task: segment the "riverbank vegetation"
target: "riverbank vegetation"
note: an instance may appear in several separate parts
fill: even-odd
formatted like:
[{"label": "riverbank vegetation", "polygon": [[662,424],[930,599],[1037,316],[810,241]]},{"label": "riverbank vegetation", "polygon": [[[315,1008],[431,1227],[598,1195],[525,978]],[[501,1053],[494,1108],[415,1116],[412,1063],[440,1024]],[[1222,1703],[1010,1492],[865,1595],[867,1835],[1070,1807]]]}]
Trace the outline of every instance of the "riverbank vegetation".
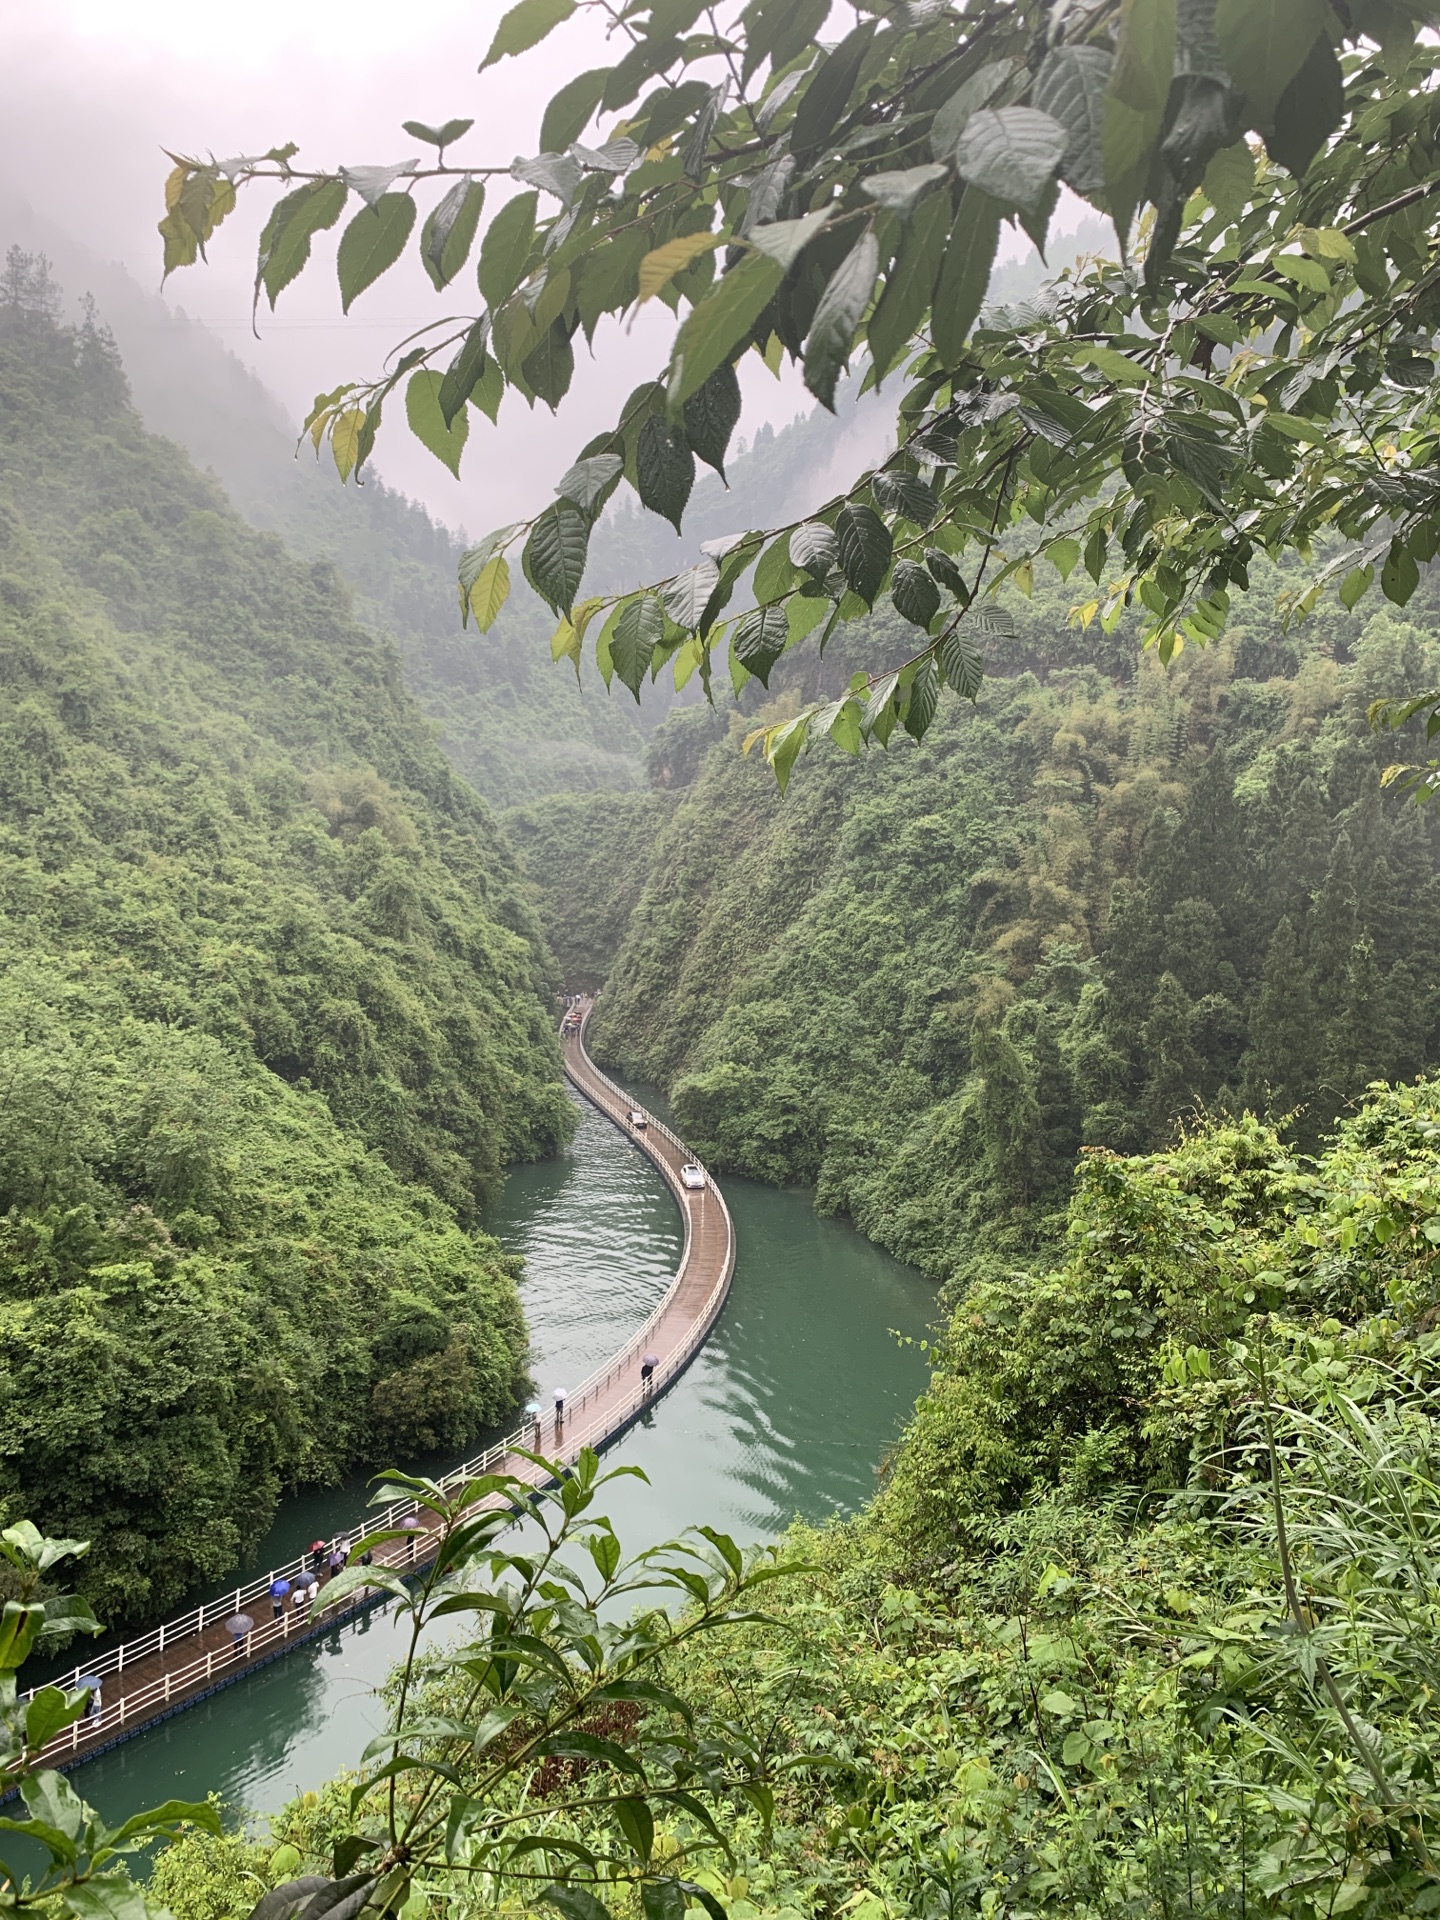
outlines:
[{"label": "riverbank vegetation", "polygon": [[0,721],[0,1513],[94,1541],[81,1582],[112,1622],[154,1611],[235,1565],[289,1487],[386,1454],[460,1444],[511,1409],[524,1379],[525,1340],[510,1263],[474,1226],[507,1161],[550,1152],[571,1124],[546,1002],[555,980],[522,885],[485,807],[449,772],[401,683],[393,655],[352,623],[338,579],[248,529],[177,450],[140,429],[112,348],[99,325],[63,326],[41,264],[13,255],[0,310],[0,670],[6,694]]}]

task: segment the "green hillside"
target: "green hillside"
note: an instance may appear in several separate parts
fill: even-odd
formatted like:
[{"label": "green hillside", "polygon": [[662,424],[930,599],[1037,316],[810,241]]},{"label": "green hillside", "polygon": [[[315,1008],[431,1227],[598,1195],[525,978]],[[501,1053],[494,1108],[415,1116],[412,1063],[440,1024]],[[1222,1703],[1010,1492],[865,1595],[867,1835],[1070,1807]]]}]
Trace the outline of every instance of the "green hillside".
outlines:
[{"label": "green hillside", "polygon": [[86,1578],[112,1620],[166,1605],[193,1582],[230,1568],[285,1486],[403,1449],[459,1443],[509,1410],[523,1382],[525,1339],[509,1263],[473,1228],[507,1161],[551,1152],[571,1125],[547,1003],[555,982],[527,897],[485,806],[448,769],[387,648],[358,626],[334,574],[251,530],[177,449],[142,430],[111,343],[94,325],[58,325],[54,292],[35,263],[12,257],[0,318],[0,997],[6,1098],[0,1109],[0,1512],[96,1540]]},{"label": "green hillside", "polygon": [[[1435,646],[1421,628],[1389,613],[1280,633],[1268,589],[1256,587],[1223,642],[1163,669],[1124,632],[1076,634],[1066,619],[1073,592],[1054,579],[1016,612],[976,711],[950,701],[921,747],[905,739],[854,764],[833,748],[806,757],[782,797],[766,767],[740,753],[741,722],[709,753],[660,837],[594,1032],[601,1054],[631,1074],[665,1085],[687,1136],[720,1167],[817,1187],[821,1206],[847,1211],[867,1234],[943,1279],[975,1271],[976,1256],[1017,1259],[1051,1232],[1081,1147],[1145,1150],[1197,1111],[1299,1111],[1295,1133],[1308,1144],[1371,1079],[1412,1075],[1436,1059],[1440,1038],[1431,959],[1440,925],[1437,822],[1379,789],[1378,773],[1395,748],[1365,733],[1365,704],[1435,676]],[[827,671],[842,684],[849,666],[842,639],[827,654]]]}]

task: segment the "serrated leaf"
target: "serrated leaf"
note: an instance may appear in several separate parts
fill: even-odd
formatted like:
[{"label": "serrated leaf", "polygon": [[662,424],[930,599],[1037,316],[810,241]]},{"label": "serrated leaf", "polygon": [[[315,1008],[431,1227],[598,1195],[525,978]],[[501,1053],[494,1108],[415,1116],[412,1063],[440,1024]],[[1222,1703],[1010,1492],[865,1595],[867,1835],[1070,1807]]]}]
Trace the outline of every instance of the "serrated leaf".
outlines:
[{"label": "serrated leaf", "polygon": [[903,170],[880,173],[863,178],[859,183],[861,189],[869,198],[907,219],[917,202],[930,186],[946,176],[947,169],[939,163],[929,163]]},{"label": "serrated leaf", "polygon": [[1049,51],[1036,75],[1032,97],[1035,106],[1055,119],[1064,129],[1066,142],[1059,169],[1060,175],[1076,192],[1091,197],[1103,192],[1105,182],[1102,144],[1106,94],[1113,66],[1113,55],[1104,48],[1088,45],[1062,45]]},{"label": "serrated leaf", "polygon": [[917,476],[901,471],[881,471],[874,473],[871,482],[871,494],[882,511],[897,514],[921,529],[928,528],[933,522],[938,511],[938,504],[930,486]]},{"label": "serrated leaf", "polygon": [[1052,180],[1066,151],[1067,133],[1057,120],[1035,108],[1013,106],[976,111],[967,121],[957,144],[953,161],[962,178],[1003,204],[1029,210],[1036,207]]},{"label": "serrated leaf", "polygon": [[712,251],[722,243],[722,237],[708,232],[680,236],[649,252],[641,259],[638,281],[638,304],[642,305],[660,293],[676,275],[704,253]]},{"label": "serrated leaf", "polygon": [[447,428],[464,406],[484,374],[487,362],[488,318],[482,315],[472,326],[443,377],[438,396],[441,415]]},{"label": "serrated leaf", "polygon": [[1346,573],[1339,587],[1339,596],[1347,611],[1352,611],[1372,583],[1374,576],[1373,565],[1355,566]]},{"label": "serrated leaf", "polygon": [[316,232],[331,229],[337,222],[349,195],[343,180],[331,179],[307,183],[277,202],[268,219],[260,243],[257,268],[256,301],[263,285],[273,312],[279,292],[296,278],[309,261],[311,240]]},{"label": "serrated leaf", "polygon": [[974,113],[990,106],[1015,72],[1017,63],[1008,59],[983,66],[960,83],[936,113],[930,129],[930,147],[938,162],[952,161],[961,135]]},{"label": "serrated leaf", "polygon": [[968,604],[970,597],[970,588],[954,558],[938,548],[930,547],[925,550],[925,562],[932,575],[964,604]]},{"label": "serrated leaf", "polygon": [[539,43],[555,28],[574,13],[577,0],[519,0],[502,18],[479,70],[483,71],[504,57],[518,55]]},{"label": "serrated leaf", "polygon": [[563,320],[556,319],[545,331],[523,361],[521,370],[526,382],[537,397],[555,411],[569,388],[574,373],[574,356],[569,330]]},{"label": "serrated leaf", "polygon": [[663,596],[666,613],[676,625],[689,631],[697,628],[720,577],[720,568],[713,559],[706,557],[675,577],[664,590]]},{"label": "serrated leaf", "polygon": [[610,636],[610,655],[614,671],[638,700],[640,688],[653,663],[655,647],[663,640],[665,623],[664,609],[659,599],[648,592],[622,604]]},{"label": "serrated leaf", "polygon": [[938,649],[939,659],[946,683],[960,696],[972,701],[976,700],[983,680],[983,662],[979,651],[962,631],[957,629],[943,636]]},{"label": "serrated leaf", "polygon": [[569,613],[584,575],[591,524],[588,516],[570,501],[560,499],[544,510],[535,521],[522,554],[522,567],[529,582],[556,613]]},{"label": "serrated leaf", "polygon": [[1381,585],[1384,596],[1394,604],[1401,607],[1405,606],[1418,587],[1419,575],[1417,563],[1401,540],[1397,538],[1392,541],[1381,571]]},{"label": "serrated leaf", "polygon": [[1237,220],[1248,204],[1254,189],[1255,159],[1248,142],[1242,139],[1212,155],[1202,180],[1202,190],[1212,205],[1228,223]]},{"label": "serrated leaf", "polygon": [[911,683],[902,719],[905,731],[918,741],[922,739],[934,719],[939,700],[939,678],[934,659],[926,658],[920,665]]},{"label": "serrated leaf", "polygon": [[950,194],[937,192],[921,201],[908,225],[897,258],[887,273],[884,291],[867,325],[867,338],[878,384],[913,340],[928,308],[941,269],[952,218]]},{"label": "serrated leaf", "polygon": [[551,194],[568,207],[580,187],[583,177],[579,163],[569,154],[542,153],[529,157],[517,156],[511,166],[511,176],[526,185],[541,189]]},{"label": "serrated leaf", "polygon": [[1062,581],[1067,581],[1079,561],[1081,551],[1079,541],[1069,537],[1064,537],[1051,542],[1047,550],[1049,558],[1059,574]]},{"label": "serrated leaf", "polygon": [[406,410],[408,423],[414,436],[458,478],[462,454],[468,435],[468,416],[463,406],[447,424],[439,402],[444,377],[436,370],[418,368],[411,376],[406,388]]},{"label": "serrated leaf", "polygon": [[790,135],[790,149],[800,161],[824,146],[845,113],[878,24],[873,19],[857,26],[823,57],[813,73],[798,106]]},{"label": "serrated leaf", "polygon": [[932,314],[932,339],[937,355],[946,367],[957,366],[963,356],[968,335],[983,302],[999,241],[1001,205],[976,185],[966,187],[952,227],[934,296]]},{"label": "serrated leaf", "polygon": [[927,631],[941,604],[940,588],[924,567],[913,561],[901,560],[896,562],[891,584],[891,600],[903,617]]},{"label": "serrated leaf", "polygon": [[592,120],[600,103],[609,69],[601,68],[583,72],[560,88],[547,105],[540,129],[540,147],[546,151],[563,151],[569,149]]},{"label": "serrated leaf", "polygon": [[461,137],[473,127],[476,122],[471,118],[452,118],[437,128],[414,120],[402,122],[402,129],[413,137],[438,148],[443,148]]},{"label": "serrated leaf", "polygon": [[469,613],[474,617],[478,631],[482,633],[489,631],[507,600],[510,589],[510,571],[508,562],[503,555],[494,555],[482,568],[468,592],[467,603]]},{"label": "serrated leaf", "polygon": [[686,438],[693,453],[724,477],[724,458],[732,434],[741,414],[741,390],[733,364],[726,362],[716,369],[707,381],[685,401],[682,414]]},{"label": "serrated leaf", "polygon": [[637,143],[621,135],[596,148],[572,142],[566,149],[585,171],[611,175],[628,171],[640,158],[641,150]]},{"label": "serrated leaf", "polygon": [[342,411],[334,417],[330,429],[330,444],[337,471],[342,482],[347,480],[357,465],[363,432],[366,424],[366,415],[363,409],[353,408]]},{"label": "serrated leaf", "polygon": [[680,405],[722,365],[732,359],[775,294],[783,275],[778,263],[760,255],[750,255],[724,274],[717,286],[689,313],[675,340],[669,396],[672,406]]},{"label": "serrated leaf", "polygon": [[768,57],[772,61],[772,73],[779,73],[812,43],[824,25],[830,11],[829,0],[754,0],[744,15],[747,27],[742,78],[747,82]]},{"label": "serrated leaf", "polygon": [[731,640],[732,653],[750,674],[768,688],[768,675],[785,649],[790,637],[787,617],[783,607],[772,605],[757,608],[742,618],[735,628]]},{"label": "serrated leaf", "polygon": [[745,236],[749,244],[787,272],[801,252],[829,221],[833,208],[826,207],[796,219],[755,226]]},{"label": "serrated leaf", "polygon": [[493,313],[518,287],[524,275],[534,240],[538,196],[534,191],[514,196],[493,217],[482,241],[478,273],[479,290]]},{"label": "serrated leaf", "polygon": [[622,457],[616,454],[601,453],[579,460],[563,475],[556,488],[556,493],[571,501],[593,518],[610,494],[622,473],[624,464]]},{"label": "serrated leaf", "polygon": [[652,415],[641,428],[636,447],[637,490],[643,505],[670,521],[679,533],[685,508],[694,484],[695,470],[694,457],[683,436],[658,415]]},{"label": "serrated leaf", "polygon": [[833,412],[834,391],[840,371],[846,365],[855,334],[873,292],[879,268],[879,248],[874,232],[867,228],[835,269],[825,286],[805,342],[804,377],[806,386],[827,409]]},{"label": "serrated leaf", "polygon": [[347,314],[354,300],[397,261],[407,242],[416,218],[415,201],[407,194],[385,194],[372,206],[366,206],[352,218],[341,237],[337,255],[337,272],[344,310]]},{"label": "serrated leaf", "polygon": [[836,519],[835,528],[839,565],[851,590],[868,605],[872,606],[890,564],[892,540],[889,530],[871,507],[851,502],[842,507]]},{"label": "serrated leaf", "polygon": [[468,257],[485,199],[484,184],[467,177],[453,186],[429,214],[422,230],[420,248],[422,261],[436,291],[442,290],[458,273]]},{"label": "serrated leaf", "polygon": [[[815,579],[823,583],[839,564],[839,547],[836,532],[824,522],[806,522],[793,531],[788,540],[788,559],[796,566],[801,567]],[[757,588],[761,582],[757,571]]]}]

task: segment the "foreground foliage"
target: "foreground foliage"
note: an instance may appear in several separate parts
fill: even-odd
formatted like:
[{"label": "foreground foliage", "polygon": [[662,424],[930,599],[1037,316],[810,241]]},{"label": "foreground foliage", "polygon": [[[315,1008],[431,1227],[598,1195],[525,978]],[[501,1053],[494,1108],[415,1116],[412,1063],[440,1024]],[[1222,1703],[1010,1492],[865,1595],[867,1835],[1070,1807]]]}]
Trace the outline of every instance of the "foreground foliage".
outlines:
[{"label": "foreground foliage", "polygon": [[[294,143],[220,161],[174,155],[161,230],[167,271],[195,262],[243,190],[279,184],[260,242],[254,292],[273,306],[356,196],[335,257],[345,310],[414,244],[436,291],[447,294],[469,262],[494,179],[521,184],[485,225],[477,253],[481,310],[446,315],[400,343],[383,374],[320,395],[305,426],[345,479],[363,468],[392,395],[421,442],[458,473],[473,407],[492,420],[509,392],[559,408],[575,375],[574,337],[657,298],[684,315],[654,376],[627,398],[612,429],[585,445],[540,515],[494,532],[460,563],[461,613],[489,627],[509,592],[511,550],[561,620],[553,650],[579,663],[592,625],[597,664],[635,691],[663,666],[708,684],[722,638],[737,685],[884,600],[912,629],[906,659],[762,731],[781,784],[807,740],[830,736],[848,751],[932,724],[943,685],[973,699],[1004,580],[1027,586],[1042,558],[1067,576],[1084,560],[1102,619],[1139,604],[1161,655],[1213,638],[1257,557],[1327,551],[1287,607],[1301,618],[1333,583],[1350,607],[1373,583],[1403,606],[1440,540],[1431,461],[1437,403],[1432,213],[1440,139],[1425,7],[1385,0],[1334,13],[1320,0],[1151,0],[1063,9],[1013,0],[989,8],[874,0],[836,43],[825,42],[829,0],[706,8],[701,0],[641,0],[616,12],[600,0],[518,0],[501,22],[480,70],[527,52],[579,11],[599,13],[624,36],[620,59],[570,77],[548,105],[533,156],[452,161],[476,120],[404,124],[420,155],[381,165],[301,168]],[[591,531],[620,482],[680,529],[700,459],[721,472],[742,404],[735,364],[753,351],[774,368],[791,359],[824,406],[862,345],[873,381],[904,364],[900,447],[802,524],[754,528],[640,594],[584,596]],[[1093,262],[1032,305],[981,312],[1004,220],[1022,226],[1043,249],[1062,181],[1112,217],[1123,255],[1142,205],[1143,272],[1126,260]]]}]

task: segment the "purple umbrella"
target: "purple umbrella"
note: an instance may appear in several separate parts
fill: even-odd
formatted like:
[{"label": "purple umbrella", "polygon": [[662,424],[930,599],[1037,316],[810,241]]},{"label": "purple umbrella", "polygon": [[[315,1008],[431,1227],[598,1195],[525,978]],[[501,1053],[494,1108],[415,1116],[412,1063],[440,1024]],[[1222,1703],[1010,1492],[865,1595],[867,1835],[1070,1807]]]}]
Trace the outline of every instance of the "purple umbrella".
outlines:
[{"label": "purple umbrella", "polygon": [[252,1617],[243,1613],[238,1613],[224,1622],[226,1628],[237,1642],[245,1637],[254,1630],[255,1623]]}]

